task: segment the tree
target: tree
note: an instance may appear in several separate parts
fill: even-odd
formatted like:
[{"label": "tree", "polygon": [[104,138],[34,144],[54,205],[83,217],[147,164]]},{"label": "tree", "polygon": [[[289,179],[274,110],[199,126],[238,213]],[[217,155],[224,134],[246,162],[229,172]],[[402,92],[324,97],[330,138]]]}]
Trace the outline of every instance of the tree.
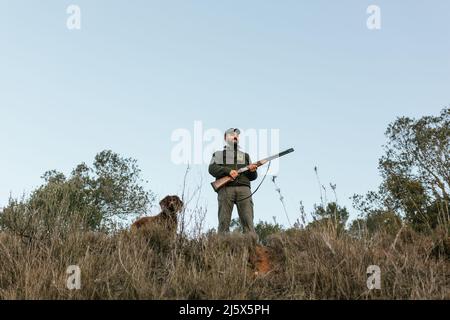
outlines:
[{"label": "tree", "polygon": [[149,206],[154,200],[154,195],[144,189],[137,161],[131,158],[124,158],[109,150],[105,150],[96,155],[92,168],[83,163],[77,166],[68,178],[63,174],[54,170],[46,172],[43,176],[44,184],[32,192],[30,197],[21,201],[11,199],[9,203],[0,216],[0,226],[4,229],[9,229],[23,235],[47,235],[53,232],[64,232],[72,228],[80,230],[97,230],[104,229],[108,230],[131,215],[135,215],[146,212]]},{"label": "tree", "polygon": [[400,213],[417,231],[431,230],[441,223],[448,223],[448,212],[450,184],[450,108],[444,108],[438,116],[426,116],[417,120],[406,117],[401,117],[388,126],[386,133],[388,141],[385,147],[385,155],[379,160],[379,169],[383,180],[377,192],[370,192],[365,197],[359,196],[354,196],[354,205],[366,215],[375,210]]},{"label": "tree", "polygon": [[[275,216],[274,218],[273,216],[274,222],[273,224],[268,222],[262,221],[260,220],[255,226],[255,231],[257,235],[260,242],[264,244],[265,244],[269,236],[284,231],[283,226],[276,222]],[[239,218],[233,218],[230,223],[230,227],[233,232],[242,232],[242,226]]]},{"label": "tree", "polygon": [[339,233],[345,230],[345,226],[347,221],[349,217],[349,214],[346,208],[340,206],[335,202],[329,202],[326,206],[322,205],[315,205],[314,210],[312,214],[313,220],[312,222],[308,224],[307,229],[315,228],[320,226],[325,227],[331,226]]},{"label": "tree", "polygon": [[349,230],[350,234],[357,236],[361,236],[365,234],[373,235],[374,233],[382,231],[395,236],[400,229],[402,225],[402,220],[396,213],[387,211],[380,211],[374,210],[369,213],[366,218],[359,218],[354,220],[351,224]]}]

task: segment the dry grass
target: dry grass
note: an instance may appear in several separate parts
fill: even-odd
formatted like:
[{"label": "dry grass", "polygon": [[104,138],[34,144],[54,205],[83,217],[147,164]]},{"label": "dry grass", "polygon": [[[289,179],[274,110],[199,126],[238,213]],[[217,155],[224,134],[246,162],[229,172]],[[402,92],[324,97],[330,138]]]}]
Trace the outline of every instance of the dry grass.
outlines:
[{"label": "dry grass", "polygon": [[[263,276],[254,276],[255,247],[251,240],[239,234],[220,236],[213,234],[204,234],[193,239],[180,238],[172,239],[165,233],[156,230],[134,235],[124,231],[114,234],[72,232],[62,237],[56,234],[47,239],[35,240],[7,233],[0,233],[0,299],[450,299],[450,269],[448,236],[444,233],[428,236],[417,234],[410,230],[403,230],[393,247],[395,236],[380,233],[370,238],[356,239],[345,234],[337,235],[329,230],[291,230],[271,236],[268,240],[267,247],[273,269]],[[368,291],[366,270],[369,265],[380,265],[382,284],[381,290]],[[67,277],[66,270],[69,265],[78,265],[81,269],[81,290],[67,290],[66,285]]]}]

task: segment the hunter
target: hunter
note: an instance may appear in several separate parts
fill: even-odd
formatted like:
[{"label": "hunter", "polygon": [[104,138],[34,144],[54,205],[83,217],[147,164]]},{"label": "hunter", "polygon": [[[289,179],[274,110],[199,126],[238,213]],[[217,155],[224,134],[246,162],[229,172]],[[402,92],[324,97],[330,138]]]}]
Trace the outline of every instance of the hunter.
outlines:
[{"label": "hunter", "polygon": [[[216,151],[213,155],[209,167],[209,172],[216,180],[229,175],[233,180],[225,186],[218,190],[218,218],[219,222],[218,229],[218,233],[227,233],[229,231],[234,204],[236,204],[240,220],[244,233],[251,233],[256,235],[253,222],[254,216],[252,195],[251,193],[250,182],[257,179],[257,164],[252,164],[248,154],[240,150],[239,145],[239,140],[240,130],[236,128],[229,128],[224,135],[225,145],[223,151]],[[247,166],[249,170],[238,175],[238,170]]]}]

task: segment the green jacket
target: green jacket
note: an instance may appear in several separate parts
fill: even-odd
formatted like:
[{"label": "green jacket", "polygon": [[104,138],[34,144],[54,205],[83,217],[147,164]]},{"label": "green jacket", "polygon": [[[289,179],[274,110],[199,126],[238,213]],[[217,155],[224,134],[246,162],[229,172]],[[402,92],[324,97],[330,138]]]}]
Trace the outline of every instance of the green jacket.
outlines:
[{"label": "green jacket", "polygon": [[[209,172],[216,180],[228,175],[233,170],[238,170],[252,163],[248,154],[244,152],[239,150],[239,148],[236,149],[228,145],[226,145],[222,151],[216,151],[213,155],[209,167]],[[250,187],[250,181],[257,179],[257,172],[246,171],[238,176],[234,181],[230,182],[227,186],[237,186],[242,185]]]}]

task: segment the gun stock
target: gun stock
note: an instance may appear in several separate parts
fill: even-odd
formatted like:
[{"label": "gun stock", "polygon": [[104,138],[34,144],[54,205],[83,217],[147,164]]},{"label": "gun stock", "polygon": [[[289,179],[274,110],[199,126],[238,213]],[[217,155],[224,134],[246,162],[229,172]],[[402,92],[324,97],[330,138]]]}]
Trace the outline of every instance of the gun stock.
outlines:
[{"label": "gun stock", "polygon": [[213,187],[214,191],[218,192],[219,188],[220,189],[227,184],[232,181],[233,181],[233,178],[229,176],[225,176],[211,183],[212,187]]}]

